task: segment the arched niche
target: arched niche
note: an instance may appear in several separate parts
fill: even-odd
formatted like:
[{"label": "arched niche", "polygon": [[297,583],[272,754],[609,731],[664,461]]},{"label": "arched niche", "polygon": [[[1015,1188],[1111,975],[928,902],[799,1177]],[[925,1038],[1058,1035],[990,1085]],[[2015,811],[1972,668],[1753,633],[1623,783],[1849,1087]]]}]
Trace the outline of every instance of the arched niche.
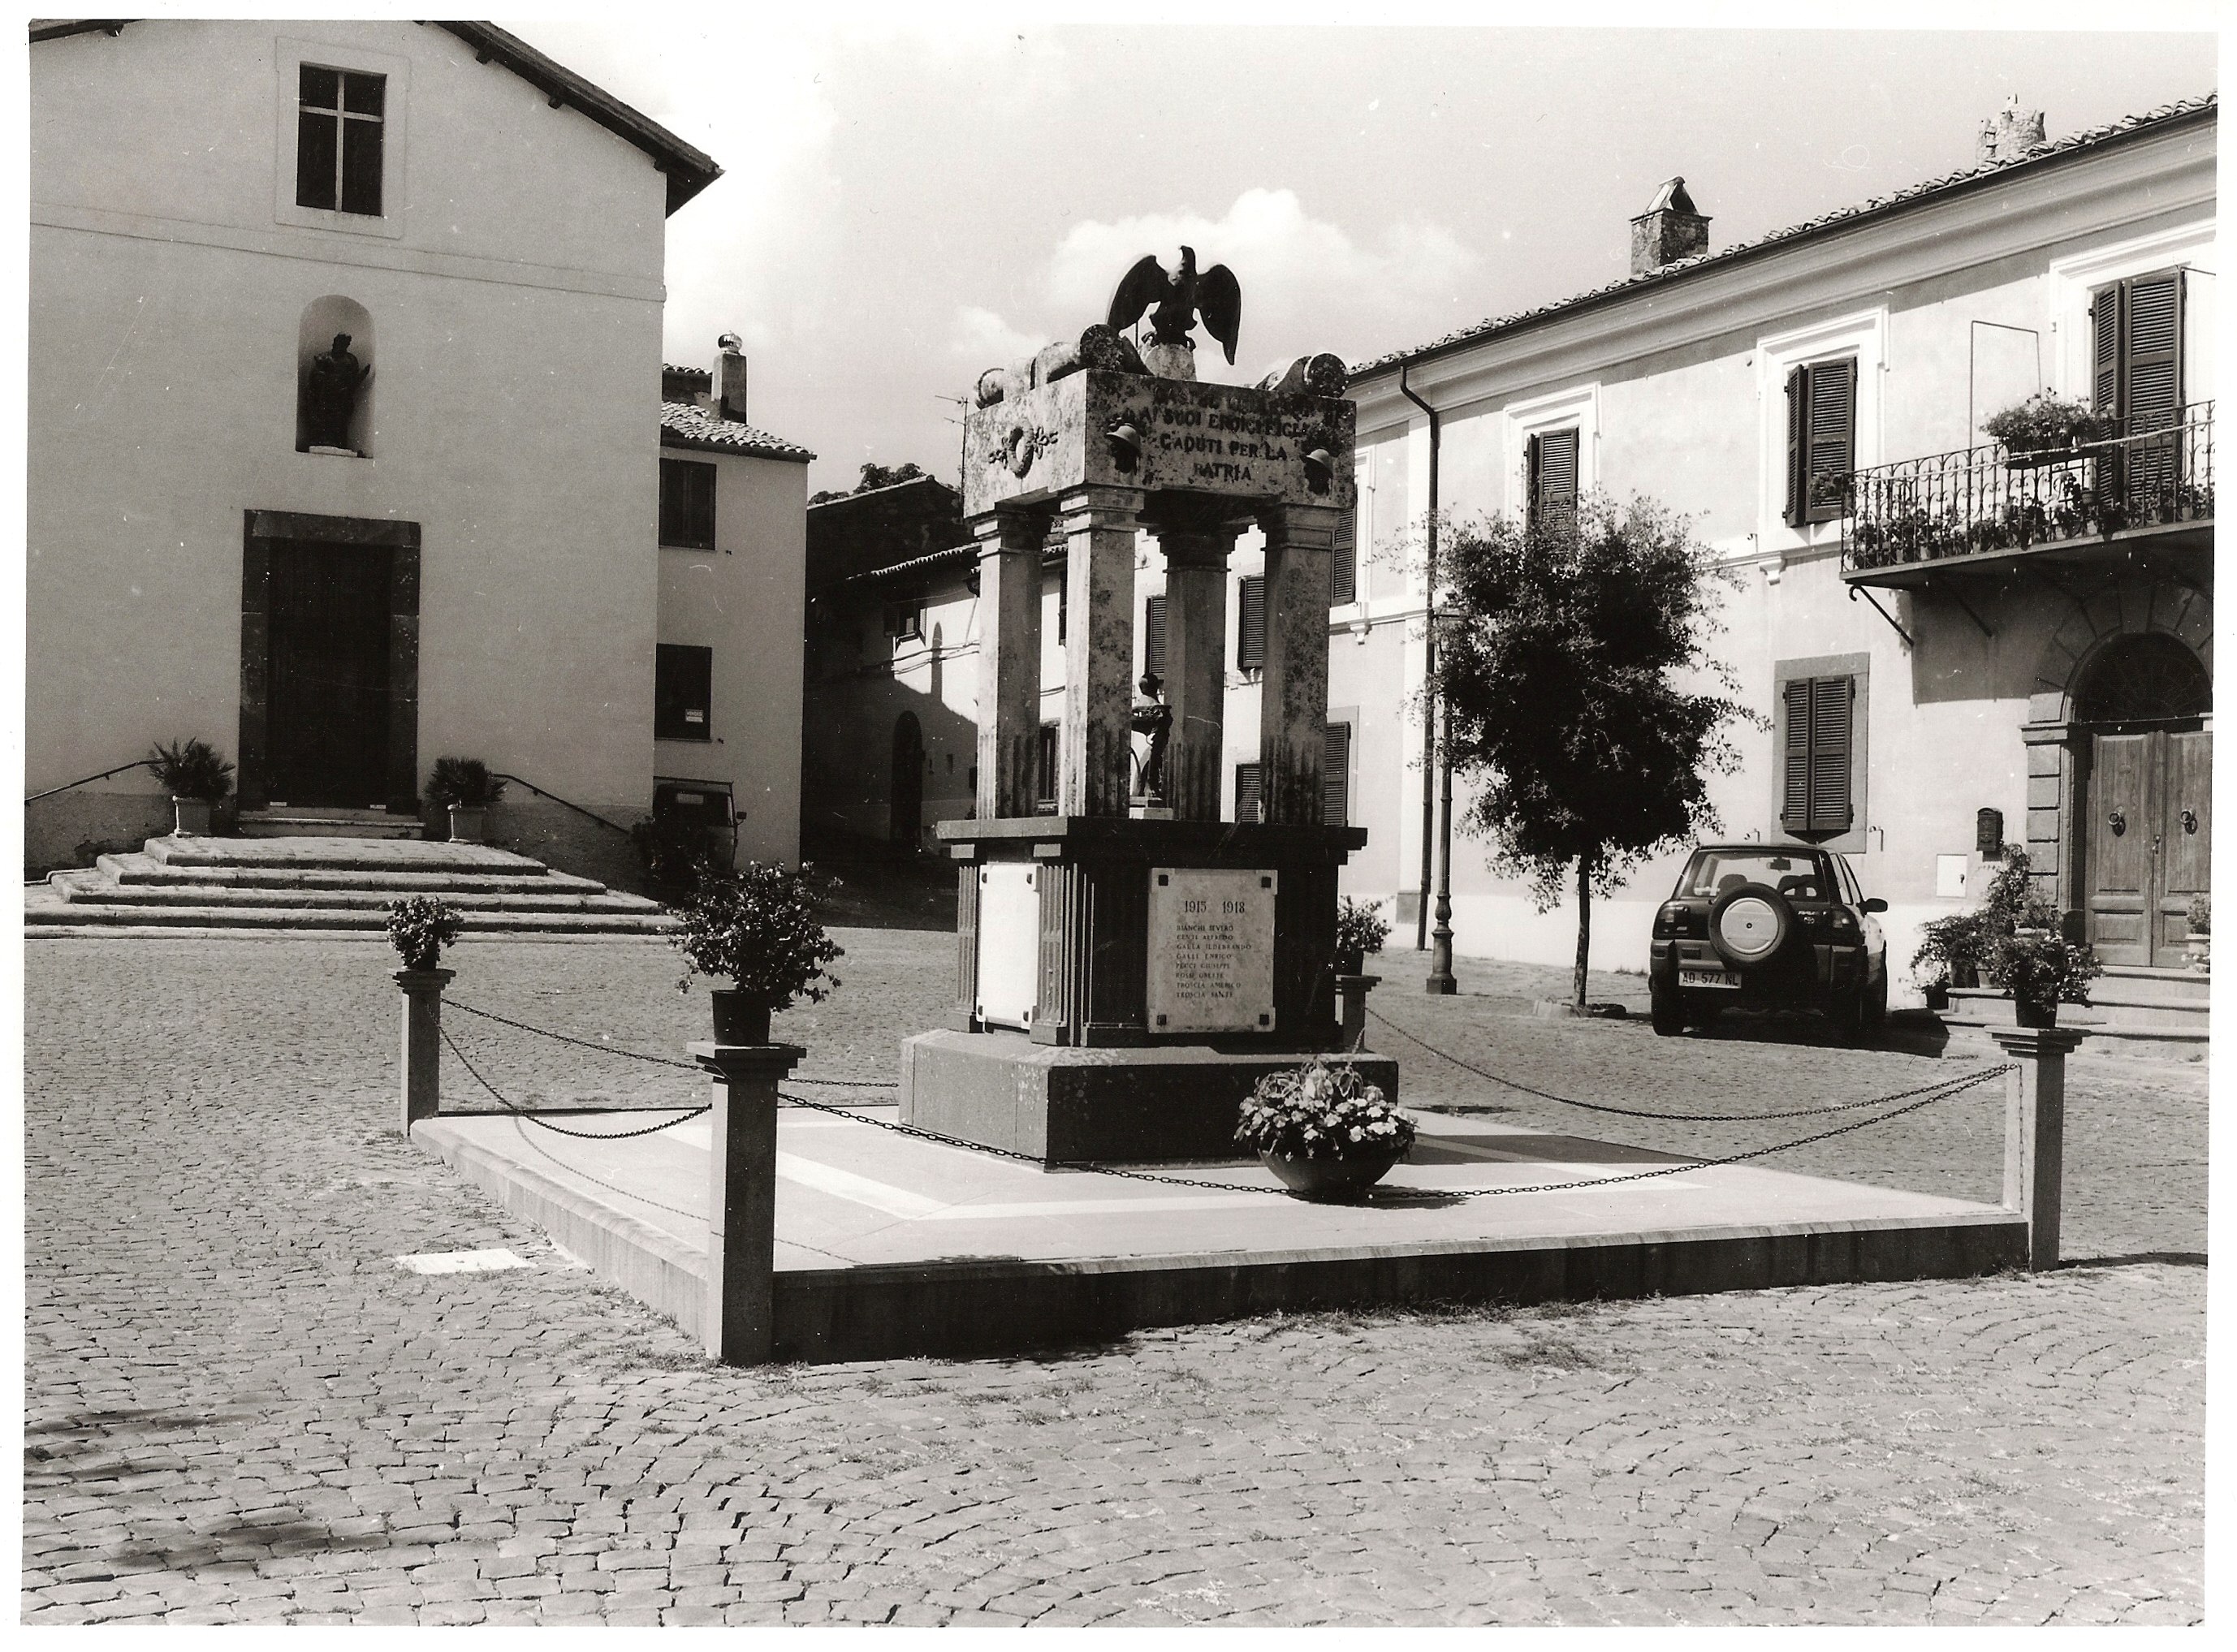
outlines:
[{"label": "arched niche", "polygon": [[[295,447],[298,452],[339,450],[359,456],[371,457],[373,430],[375,337],[372,316],[360,304],[338,294],[318,297],[304,308],[299,324]],[[333,350],[338,335],[347,335],[347,350],[364,375],[352,399],[332,372],[321,372],[318,364]],[[336,419],[334,410],[337,403],[347,405],[346,423]],[[320,429],[327,423],[340,423],[340,429]]]}]

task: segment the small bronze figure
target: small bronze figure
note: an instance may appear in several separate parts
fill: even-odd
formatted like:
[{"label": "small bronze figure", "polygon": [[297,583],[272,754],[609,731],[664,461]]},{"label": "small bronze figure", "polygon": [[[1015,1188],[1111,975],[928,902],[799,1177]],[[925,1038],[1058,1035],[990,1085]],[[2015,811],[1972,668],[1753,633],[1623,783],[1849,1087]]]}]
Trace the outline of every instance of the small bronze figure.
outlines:
[{"label": "small bronze figure", "polygon": [[348,333],[336,333],[330,352],[314,358],[310,365],[304,395],[304,411],[308,446],[352,449],[349,429],[361,391],[372,376],[371,367],[361,364],[349,348],[352,339]]},{"label": "small bronze figure", "polygon": [[1173,714],[1171,708],[1162,701],[1162,678],[1153,671],[1145,671],[1138,685],[1147,701],[1135,704],[1130,722],[1134,732],[1148,735],[1148,749],[1141,766],[1139,795],[1159,804],[1164,800],[1164,768]]}]

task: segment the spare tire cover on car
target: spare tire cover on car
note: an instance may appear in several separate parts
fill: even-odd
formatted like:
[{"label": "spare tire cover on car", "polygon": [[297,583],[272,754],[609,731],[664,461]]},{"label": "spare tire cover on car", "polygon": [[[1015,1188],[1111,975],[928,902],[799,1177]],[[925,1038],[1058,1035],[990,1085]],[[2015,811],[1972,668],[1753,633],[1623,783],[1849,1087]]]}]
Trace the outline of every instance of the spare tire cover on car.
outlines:
[{"label": "spare tire cover on car", "polygon": [[1781,951],[1793,928],[1792,912],[1785,899],[1766,884],[1748,883],[1731,892],[1714,903],[1709,916],[1709,936],[1715,951],[1737,971],[1765,965]]}]

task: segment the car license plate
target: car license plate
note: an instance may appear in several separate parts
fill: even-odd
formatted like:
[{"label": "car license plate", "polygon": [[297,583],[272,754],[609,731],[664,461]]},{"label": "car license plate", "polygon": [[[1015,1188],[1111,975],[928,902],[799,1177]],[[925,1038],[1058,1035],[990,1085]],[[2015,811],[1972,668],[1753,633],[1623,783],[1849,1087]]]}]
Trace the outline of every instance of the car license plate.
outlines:
[{"label": "car license plate", "polygon": [[1700,987],[1736,990],[1739,984],[1737,979],[1725,971],[1686,970],[1679,972],[1679,984],[1684,987]]}]

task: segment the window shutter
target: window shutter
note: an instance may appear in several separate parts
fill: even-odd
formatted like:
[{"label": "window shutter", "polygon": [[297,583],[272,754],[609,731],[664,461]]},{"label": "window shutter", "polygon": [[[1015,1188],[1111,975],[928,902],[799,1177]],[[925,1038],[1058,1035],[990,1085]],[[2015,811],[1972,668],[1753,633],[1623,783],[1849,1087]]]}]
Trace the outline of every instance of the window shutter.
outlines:
[{"label": "window shutter", "polygon": [[2091,306],[2093,408],[2101,414],[2117,415],[2121,411],[2119,401],[2120,382],[2120,287],[2116,285],[2094,294]]},{"label": "window shutter", "polygon": [[709,463],[663,457],[660,463],[660,543],[673,547],[704,550],[715,550],[716,465]]},{"label": "window shutter", "polygon": [[1339,518],[1335,531],[1331,558],[1331,606],[1345,606],[1357,601],[1356,587],[1356,520],[1354,513],[1347,512]]},{"label": "window shutter", "polygon": [[1801,526],[1805,520],[1806,454],[1808,441],[1808,369],[1798,366],[1790,371],[1786,380],[1787,417],[1786,494],[1785,519],[1790,526]]},{"label": "window shutter", "polygon": [[1236,771],[1236,819],[1237,823],[1256,824],[1261,820],[1260,765],[1257,763],[1237,764]]},{"label": "window shutter", "polygon": [[1322,825],[1342,826],[1348,824],[1348,787],[1352,729],[1348,722],[1332,722],[1326,727],[1323,759]]},{"label": "window shutter", "polygon": [[2181,401],[2180,384],[2182,276],[2179,271],[2126,283],[2127,324],[2122,366],[2123,383],[2120,411],[2124,418],[2123,434],[2138,434],[2173,425]]},{"label": "window shutter", "polygon": [[1844,676],[1817,679],[1812,682],[1809,817],[1812,832],[1835,833],[1847,831],[1851,824],[1851,711],[1853,686],[1851,679]]},{"label": "window shutter", "polygon": [[1145,671],[1165,676],[1166,654],[1167,599],[1165,595],[1154,595],[1148,597],[1145,604],[1144,661]]},{"label": "window shutter", "polygon": [[1851,358],[1813,364],[1807,369],[1807,440],[1805,520],[1814,522],[1834,519],[1842,514],[1842,480],[1854,466],[1854,416],[1856,363]]},{"label": "window shutter", "polygon": [[1810,734],[1811,725],[1811,679],[1791,679],[1784,686],[1785,726],[1784,780],[1781,824],[1787,832],[1799,835],[1809,831],[1810,767]]},{"label": "window shutter", "polygon": [[1798,836],[1831,836],[1849,830],[1853,823],[1851,767],[1854,683],[1849,676],[1789,680],[1783,690],[1785,718],[1785,764],[1781,824],[1786,831]]},{"label": "window shutter", "polygon": [[1238,626],[1237,668],[1247,672],[1264,668],[1265,631],[1265,582],[1264,575],[1245,576],[1241,582]]},{"label": "window shutter", "polygon": [[1550,523],[1573,518],[1578,493],[1579,430],[1572,428],[1543,432],[1534,439],[1534,484],[1532,506],[1540,521]]}]

